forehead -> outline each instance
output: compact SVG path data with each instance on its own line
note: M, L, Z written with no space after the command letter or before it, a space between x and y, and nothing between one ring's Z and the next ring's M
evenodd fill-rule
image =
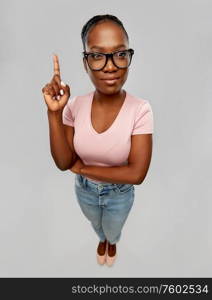
M114 23L114 22L107 21L95 25L94 27L89 30L87 37L87 41L86 45L89 50L102 50L100 51L109 50L113 50L119 48L128 47L128 41L124 31L119 25Z

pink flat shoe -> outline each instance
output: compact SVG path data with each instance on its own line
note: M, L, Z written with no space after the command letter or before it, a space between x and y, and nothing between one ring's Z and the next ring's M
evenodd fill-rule
M108 242L107 254L106 259L106 263L108 266L112 266L113 265L115 261L117 256L116 249L116 244L111 244Z
M102 265L105 264L107 252L107 240L103 241L105 242L99 242L99 245L98 246L96 255L98 264Z

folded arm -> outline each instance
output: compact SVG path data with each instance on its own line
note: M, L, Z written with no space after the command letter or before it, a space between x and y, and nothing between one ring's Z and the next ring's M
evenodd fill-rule
M123 166L115 166L109 167L97 166L85 165L79 161L77 171L75 168L75 172L79 173L79 174L87 176L93 179L113 183L120 183L141 184L145 178L148 171L151 159L152 151L152 134L139 134L131 136L131 148L130 153L128 159L128 164Z

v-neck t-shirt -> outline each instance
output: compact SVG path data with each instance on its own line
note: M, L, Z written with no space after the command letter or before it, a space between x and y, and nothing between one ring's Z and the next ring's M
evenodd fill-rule
M91 119L91 110L95 91L92 91L86 94L71 97L66 104L63 110L62 116L63 118L63 124L74 127L74 132L73 143L76 154L79 156L85 165L101 166L105 166L109 167L114 166L121 166L127 164L131 146L131 135L142 134L152 134L154 129L154 124L152 108L148 100L132 95L126 91L125 99L115 119L109 128L103 132L99 133L93 127ZM86 176L90 180L98 183L103 181L95 180Z

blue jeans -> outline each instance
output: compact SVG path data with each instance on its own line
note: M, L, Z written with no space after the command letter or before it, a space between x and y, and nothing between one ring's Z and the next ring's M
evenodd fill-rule
M134 201L134 184L126 184L102 183L97 183L88 179L84 176L80 174L75 174L75 191L79 205L82 211L86 218L90 221L93 228L96 233L101 241L104 241L106 239L112 244L117 243L120 239L121 235L121 231L131 209Z

